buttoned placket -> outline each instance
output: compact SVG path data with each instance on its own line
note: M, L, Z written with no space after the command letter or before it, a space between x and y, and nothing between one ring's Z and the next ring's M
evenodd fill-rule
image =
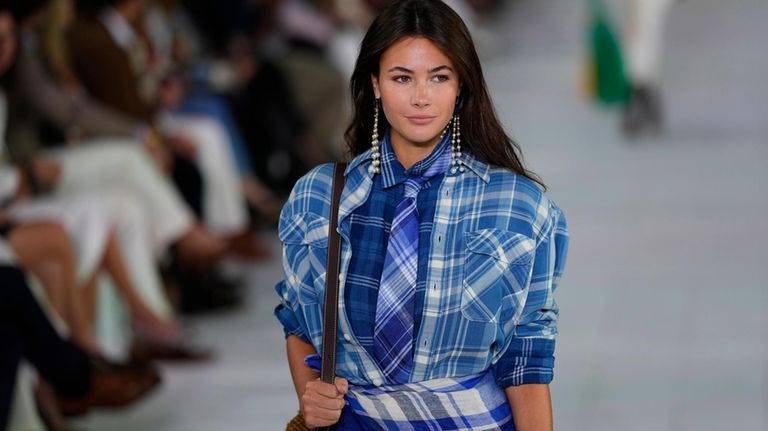
M439 317L439 308L443 284L449 280L442 280L441 269L429 265L427 285L433 289L425 293L421 324L415 341L414 366L412 373L412 381L424 380L431 367L431 342L427 334L433 334ZM339 230L342 241L342 252L340 270L341 274L347 274L352 254L349 232L350 226L348 217L368 199L373 187L373 173L367 167L360 185L350 185L349 177L342 195L339 218ZM438 204L433 219L433 226L439 226L433 230L431 242L432 248L429 258L430 263L438 249L443 250L447 241L446 234L449 228L448 223L439 223L439 220L447 220L453 204L450 198L456 190L457 185L465 174L461 172L452 173L448 170L440 184ZM376 361L362 346L353 333L345 305L345 292L346 283L341 283L339 290L339 329L345 342L364 360L365 364L356 364L374 385L379 386L385 382L384 375ZM345 205L353 194L350 187L355 187L355 205ZM360 175L357 169L350 169L349 176Z
M368 199L372 188L372 172L366 168L363 180L358 186L350 185L349 177L346 185L342 193L339 214L339 232L341 239L341 252L339 296L339 311L338 328L347 344L358 355L364 359L365 364L355 364L356 368L362 366L364 375L375 385L380 386L385 382L384 375L377 363L362 346L352 330L348 315L346 311L345 296L346 278L343 274L347 274L352 257L349 216ZM345 205L354 194L356 204ZM359 175L358 170L351 170L348 176Z
M449 199L455 187L461 173L452 174L447 171L440 184L438 195L437 205L433 217L431 240L431 249L429 254L425 295L419 332L416 337L412 375L413 381L425 380L429 372L434 358L432 354L432 340L429 334L434 334L437 321L439 315L440 301L445 284L450 281L443 279L443 270L431 264L434 260L434 256L439 253L444 253L448 238L446 236L450 224L439 220L447 220L446 215L450 213L451 200Z

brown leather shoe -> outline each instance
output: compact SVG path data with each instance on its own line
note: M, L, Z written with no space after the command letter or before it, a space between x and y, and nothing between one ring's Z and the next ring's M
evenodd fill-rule
M260 240L254 236L252 232L247 230L241 233L236 234L226 239L227 247L227 251L232 255L246 260L259 261L270 258L272 253L270 251Z
M91 391L84 397L76 398L58 397L58 404L61 411L65 416L72 416L82 414L94 407L119 408L132 404L145 396L161 382L161 378L157 370L149 366L123 367L116 367L96 360L92 362Z
M48 383L41 379L39 379L35 388L35 399L38 412L47 429L53 431L67 431L69 430L63 413L57 403L57 396L53 389Z

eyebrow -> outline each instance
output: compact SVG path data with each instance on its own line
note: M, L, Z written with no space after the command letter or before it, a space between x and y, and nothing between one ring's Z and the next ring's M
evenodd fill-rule
M414 71L401 66L397 66L392 68L387 71L388 73L395 72L400 72L404 73L413 74ZM435 73L443 70L447 70L453 72L452 68L446 65L442 65L431 69L427 72L430 74Z

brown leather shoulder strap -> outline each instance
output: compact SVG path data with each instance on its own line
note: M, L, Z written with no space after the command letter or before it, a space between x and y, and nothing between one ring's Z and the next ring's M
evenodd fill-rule
M340 260L340 254L341 250L340 237L337 231L339 206L341 194L345 181L343 174L347 163L337 163L335 166L333 182L330 220L328 238L328 253L326 271L326 279L324 309L324 321L323 330L322 353L321 380L327 383L333 383L335 375L336 353L336 334L337 328Z

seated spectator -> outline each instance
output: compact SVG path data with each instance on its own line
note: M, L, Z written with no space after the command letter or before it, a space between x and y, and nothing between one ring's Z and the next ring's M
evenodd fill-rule
M228 145L229 137L219 121L212 117L201 115L181 115L166 111L158 111L158 95L166 74L159 62L149 60L149 46L140 31L140 18L144 10L144 2L135 0L120 0L112 2L98 12L96 16L80 19L71 30L71 48L74 70L81 83L93 97L123 114L140 120L148 124L157 124L164 133L174 137L168 140L177 154L196 162L203 176L205 191L203 195L202 217L206 225L217 233L229 236L241 233L249 226L242 188L232 153Z
M210 234L199 228L153 167L135 147L125 146L110 151L108 146L67 153L63 166L55 162L39 160L22 169L2 165L3 141L0 141L0 211L5 223L31 223L55 220L63 223L72 238L79 271L72 270L72 259L57 252L68 244L69 240L62 240L59 248L39 249L43 242L36 240L39 229L17 231L12 239L28 267L34 268L48 260L57 261L65 287L48 289L53 298L71 298L76 284L94 285L97 274L103 270L108 272L130 306L138 332L166 344L181 346L181 334L173 323L172 311L154 262L160 251L175 240L181 253L190 253L188 259L207 259L220 253L222 248ZM15 44L12 21L0 33L0 77L12 62ZM70 320L85 348L94 348L94 344L80 321ZM6 114L0 109L0 136L4 135ZM67 307L60 306L62 316L71 316L71 310ZM5 106L4 92L0 91L0 108ZM57 190L56 194L44 193L40 190Z
M84 412L93 407L124 407L142 398L161 381L157 373L152 367L135 365L131 367L114 366L90 354L60 337L31 293L22 273L19 269L8 264L0 264L0 342L0 429L5 429L8 422L18 365L23 358L29 361L53 389L55 397L72 411ZM47 424L51 430L64 430L65 425L60 417L46 417ZM0 20L4 19L0 10Z

